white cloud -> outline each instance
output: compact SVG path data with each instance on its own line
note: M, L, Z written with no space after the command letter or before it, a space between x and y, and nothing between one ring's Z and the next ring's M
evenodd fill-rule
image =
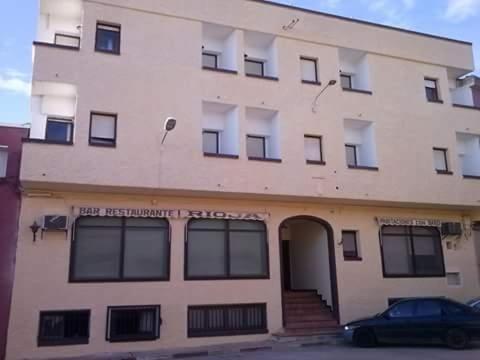
M466 19L476 15L480 10L480 0L448 0L447 8L444 14L444 18L449 21L456 23L460 22Z
M0 91L14 93L26 96L30 96L31 90L31 85L28 74L23 73L19 71L12 69L7 69L0 72Z

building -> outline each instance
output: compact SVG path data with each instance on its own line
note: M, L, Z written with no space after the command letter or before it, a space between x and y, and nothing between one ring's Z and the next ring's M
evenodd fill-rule
M24 188L8 349L8 358L48 358L95 353L156 349L264 339L275 333L304 334L335 326L381 310L396 299L414 296L447 296L463 301L480 293L478 222L480 218L480 113L474 105L470 82L460 81L474 70L472 44L261 1L245 0L138 0L68 1L42 0L33 72L32 123L30 139L24 143L21 181ZM177 120L176 127L166 134L163 122L170 116ZM30 226L41 225L35 237Z
M18 228L18 223L20 212L20 205L21 197L19 187L19 181L20 163L22 143L21 139L28 136L28 129L10 124L0 124L0 233L0 320L0 359L4 359L7 335L7 331L14 276L14 268Z

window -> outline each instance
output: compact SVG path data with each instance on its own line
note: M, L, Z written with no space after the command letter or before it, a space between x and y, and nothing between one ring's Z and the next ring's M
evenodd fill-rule
M417 301L416 312L416 316L421 317L440 317L442 314L442 307L440 302L436 300L419 300L421 301Z
M202 56L202 64L204 68L208 68L217 69L218 67L218 55L213 53L203 51Z
M115 25L103 23L97 23L96 38L95 51L103 52L120 55L121 25Z
M264 61L258 60L254 60L246 58L245 61L245 73L248 75L263 77L265 76L264 69L265 65Z
M457 133L457 145L459 170L464 178L473 179L480 179L480 136L475 134L465 133Z
M247 135L247 154L248 158L255 158L262 159L267 158L267 141L266 137L260 136Z
M57 45L65 46L75 48L79 48L80 46L80 38L79 36L64 34L57 33L55 34L54 43Z
M434 148L433 147L435 168L438 173L449 173L448 160L447 154L448 150L443 148Z
M425 87L427 100L430 102L438 102L440 101L438 89L437 85L437 81L438 80L425 78Z
M445 277L445 272L444 261L440 233L437 228L421 227L387 226L383 226L381 232L381 243L384 277Z
M346 151L346 157L347 165L350 167L357 167L358 165L357 146L355 145L347 145L349 144L345 145Z
M220 154L220 134L218 131L204 130L203 133L203 152L206 154Z
M316 59L307 58L305 57L301 57L300 61L301 61L302 82L311 83L317 83L319 82L318 78L317 61Z
M8 156L8 147L0 145L0 178L5 178L7 174Z
M347 260L359 260L360 258L358 249L357 236L357 232L355 231L342 231L342 239L343 251L344 259Z
M49 141L61 143L71 143L72 141L73 127L73 123L71 119L66 119L49 117L47 119L45 140Z
M89 340L90 316L90 310L77 310L73 311L48 311L40 312L39 330L38 337L38 346L57 346L69 345L88 344Z
M259 334L268 333L267 323L266 304L238 304L233 305L222 305L188 306L188 338L197 337L228 336L236 335Z
M92 112L90 119L90 133L89 144L99 146L116 147L117 116L118 115L112 114L100 113Z
M138 281L150 281L169 280L169 261L170 247L168 222L163 219L118 218L96 217L80 217L75 224L75 235L72 247L71 274L71 281L77 282Z
M148 341L157 340L160 336L160 326L162 321L160 315L160 305L154 306L109 307L107 314L107 340L110 342Z
M413 301L403 301L395 305L388 310L388 314L390 318L405 318L414 317L415 309L415 302Z
M340 78L341 80L341 85L343 89L353 89L353 84L352 80L353 76L351 75L345 74L341 74Z
M304 140L304 144L305 156L307 163L312 164L324 164L323 158L322 145L322 137L318 136L305 135Z
M255 221L219 220L191 220L188 225L186 257L186 280L241 278L268 278L268 259L266 233L266 229L263 223Z

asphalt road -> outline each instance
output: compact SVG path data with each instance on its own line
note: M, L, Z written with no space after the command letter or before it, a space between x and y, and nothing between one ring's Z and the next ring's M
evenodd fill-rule
M334 360L431 360L480 360L480 345L471 349L462 351L455 351L439 347L382 347L371 349L360 349L345 345L338 345L336 346L316 346L304 348L296 348L284 349L281 351L261 351L249 353L239 353L198 358L196 359L223 360L231 359L234 360L319 360L323 359Z

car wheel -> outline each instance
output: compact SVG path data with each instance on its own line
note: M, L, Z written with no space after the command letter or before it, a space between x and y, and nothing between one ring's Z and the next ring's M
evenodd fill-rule
M459 329L452 329L447 332L446 337L446 343L448 347L452 349L459 350L465 349L468 345L469 343L469 339L467 335L463 330Z
M353 341L356 346L361 347L367 348L369 347L373 347L377 345L377 340L375 334L369 329L357 329L354 334Z

